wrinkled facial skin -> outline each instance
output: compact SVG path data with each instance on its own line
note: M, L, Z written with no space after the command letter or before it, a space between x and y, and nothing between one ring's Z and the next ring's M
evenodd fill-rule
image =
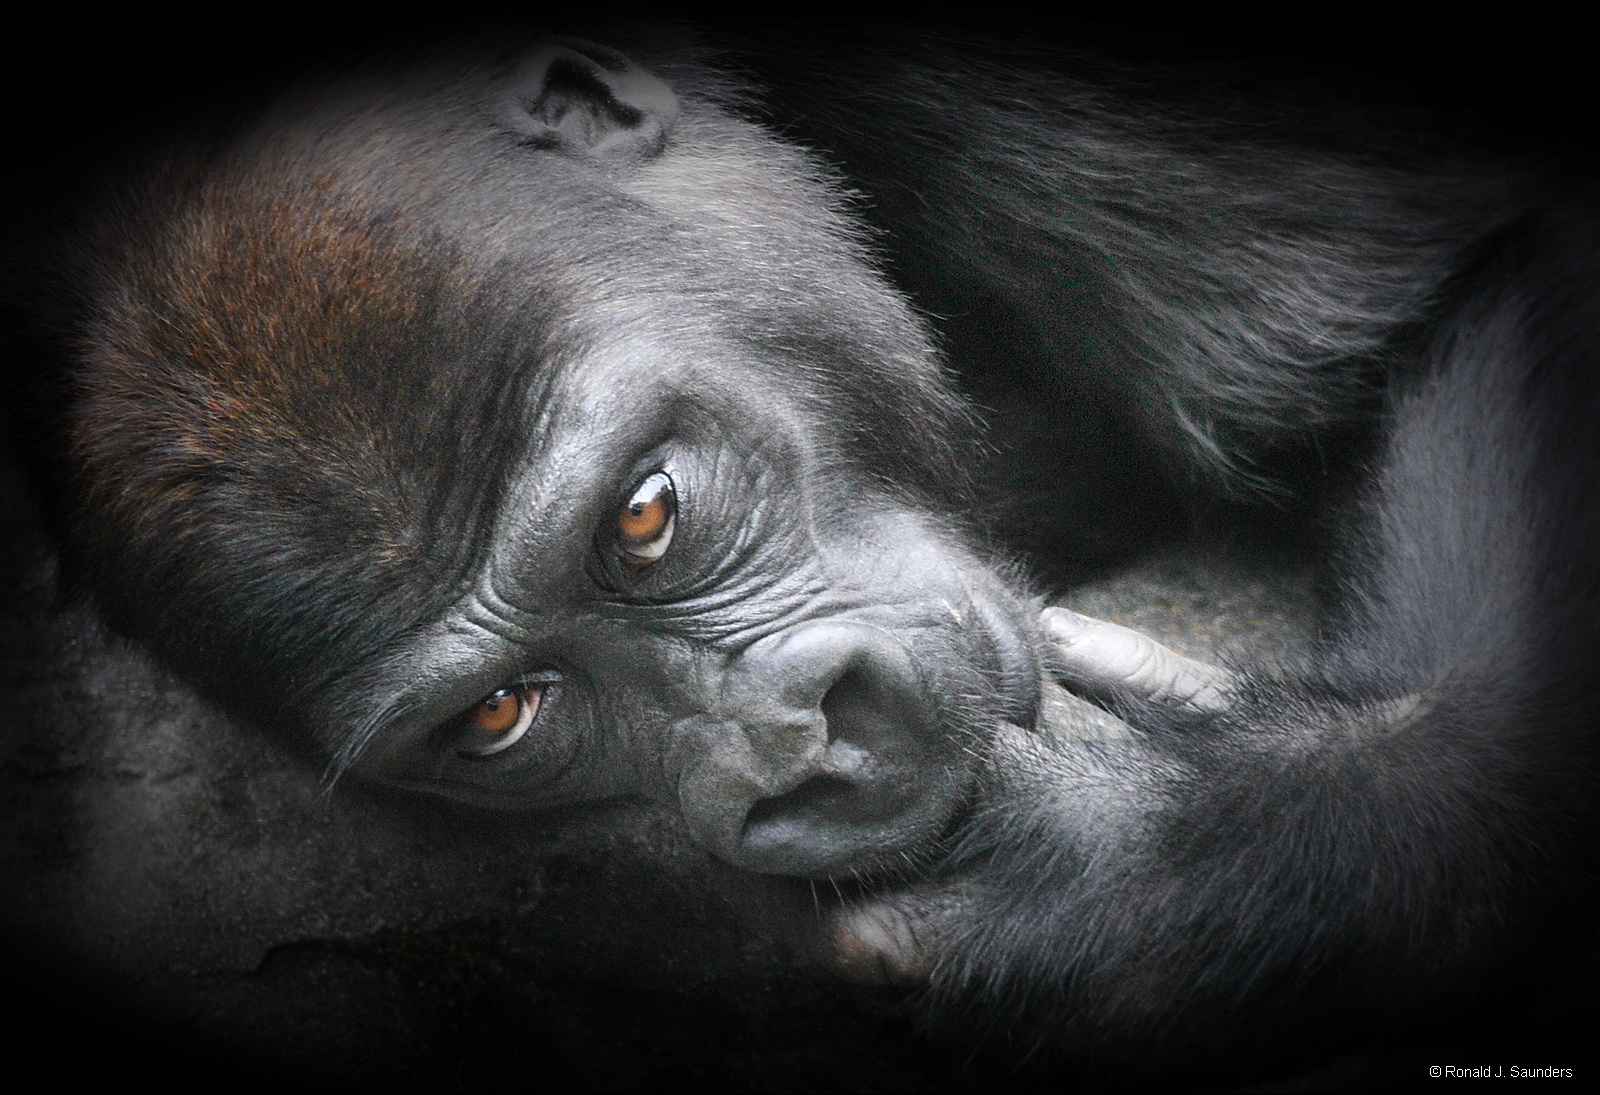
M447 58L411 80L318 86L285 100L241 138L160 164L111 222L89 230L88 314L73 427L78 495L75 549L110 619L245 716L307 736L349 773L480 804L515 809L633 794L677 807L704 845L738 868L807 876L874 873L915 859L947 832L969 796L980 757L1000 725L1032 727L1040 685L1031 605L965 545L950 517L962 494L953 439L965 423L920 323L874 271L812 164L733 117L714 82L662 82L602 47L557 41L489 65Z
M402 717L373 728L353 767L381 779L490 805L526 806L621 794L642 794L680 807L699 838L725 861L751 869L792 873L861 869L943 830L960 801L988 734L1000 721L1032 723L1031 653L1019 637L1022 610L930 516L869 494L816 459L800 412L756 397L760 375L711 378L663 361L651 369L618 356L565 376L551 395L539 460L512 480L489 549L463 595L383 667ZM525 737L485 757L462 750L460 714L486 694L524 682L534 685L540 706ZM659 559L641 567L619 557L617 518L640 483L664 472L677 498L669 546Z

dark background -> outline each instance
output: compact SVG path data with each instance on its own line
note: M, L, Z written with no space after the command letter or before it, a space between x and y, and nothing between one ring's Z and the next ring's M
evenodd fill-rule
M58 1081L121 1082L437 1090L1034 1091L1072 1086L1075 1076L1019 1070L1007 1047L933 1046L918 1038L897 997L845 986L737 919L716 891L712 870L668 816L637 806L603 806L557 815L483 815L345 786L326 795L319 763L229 720L104 629L61 579L51 536L46 367L31 333L8 322L3 346L5 439L0 464L0 926L14 1016L0 1025L9 1060L43 1064ZM323 58L364 51L382 39L441 29L279 10L251 25L51 17L9 36L4 245L11 251L73 208L76 180L159 135L171 116L227 102ZM1289 29L1098 24L1039 32L1140 57L1208 60L1248 83L1307 66L1428 106L1507 145L1542 147L1579 162L1593 153L1577 28L1485 28L1473 34L1382 38L1366 27ZM1162 632L1194 654L1276 648L1302 641L1310 625L1309 583L1298 564L1206 538L1177 544L1155 561L1074 593L1074 604ZM1597 958L1591 949L1465 1030L1405 1029L1296 1069L1262 1073L1248 1060L1215 1082L1297 1090L1380 1088L1425 1077L1429 1064L1587 1065ZM7 298L32 290L28 262L8 259Z

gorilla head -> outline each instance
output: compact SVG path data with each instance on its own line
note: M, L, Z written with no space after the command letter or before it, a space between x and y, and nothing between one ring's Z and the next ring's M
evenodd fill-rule
M666 56L641 56L673 89L607 48L563 39L488 66L463 53L398 76L379 69L279 101L247 134L164 159L92 229L74 423L78 555L114 625L149 641L183 672L253 719L310 734L344 769L478 803L517 808L633 793L676 804L708 848L738 867L792 875L867 872L926 847L960 812L985 740L1001 722L1032 726L1040 684L1031 606L977 558L953 517L963 488L957 439L966 424L920 321L873 269L829 179L804 155L737 117L738 88Z
M1122 72L1013 42L898 39L852 47L838 34L755 52L784 132L817 141L874 201L857 211L809 153L746 117L756 100L694 45L662 36L611 48L562 39L510 54L464 48L303 84L225 135L188 139L101 198L66 261L72 351L70 553L108 619L239 714L297 736L343 772L507 809L631 795L666 803L725 862L761 874L864 879L840 905L802 904L832 963L927 986L916 1007L932 1026L1145 1070L1327 1044L1410 1017L1471 1010L1591 910L1600 539L1600 337L1600 226L1591 174L1569 188L1464 150L1433 155L1392 115L1328 109L1324 86L1263 108L1215 73ZM1327 610L1312 650L1221 670L1176 658L1134 633L1047 614L963 524L974 430L920 319L876 270L855 213L882 226L907 290L939 314L967 379L1022 404L1018 504L1041 551L1066 554L1066 499L1114 492L1141 472L1087 479L1065 448L1112 436L1203 472L1182 489L1276 483L1322 523L1306 540L1326 561ZM1047 672L1104 701L1103 733L1067 727ZM783 898L811 887L740 877Z

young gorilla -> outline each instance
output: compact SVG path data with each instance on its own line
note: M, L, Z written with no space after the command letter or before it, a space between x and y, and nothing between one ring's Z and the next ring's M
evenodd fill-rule
M487 58L466 52L299 88L234 137L193 143L102 204L64 281L72 287L74 554L109 619L240 713L316 741L343 771L502 808L638 794L674 805L717 857L750 873L859 880L860 895L807 929L846 972L922 984L931 1021L1005 1030L1015 1044L1113 1061L1173 1064L1377 1022L1472 990L1576 907L1588 840L1597 562L1593 306L1600 241L1588 200L1438 159L1411 167L1321 136L1300 145L1232 106L1157 109L1074 62L908 43L903 51L772 49L769 111L838 158L865 191L922 306L952 316L951 349L987 394L1027 385L1074 424L1118 415L1231 490L1294 488L1306 454L1325 447L1351 489L1327 629L1309 665L1215 670L1057 609L1045 613L964 529L970 419L920 319L877 270L837 186L812 156L748 119L748 90L693 49L645 37L624 49L561 38ZM1059 422L1018 458L1061 460L1048 490L1091 498ZM1100 699L1132 728L1086 715L1047 676Z

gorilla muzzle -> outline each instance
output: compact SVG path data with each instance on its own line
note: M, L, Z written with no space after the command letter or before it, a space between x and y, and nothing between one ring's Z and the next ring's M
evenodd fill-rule
M750 870L796 876L861 871L935 834L945 825L964 791L972 761L956 736L943 732L939 703L904 642L885 629L854 620L802 624L756 642L729 665L716 709L675 723L667 762L669 778L675 773L681 810L700 841L726 862Z

